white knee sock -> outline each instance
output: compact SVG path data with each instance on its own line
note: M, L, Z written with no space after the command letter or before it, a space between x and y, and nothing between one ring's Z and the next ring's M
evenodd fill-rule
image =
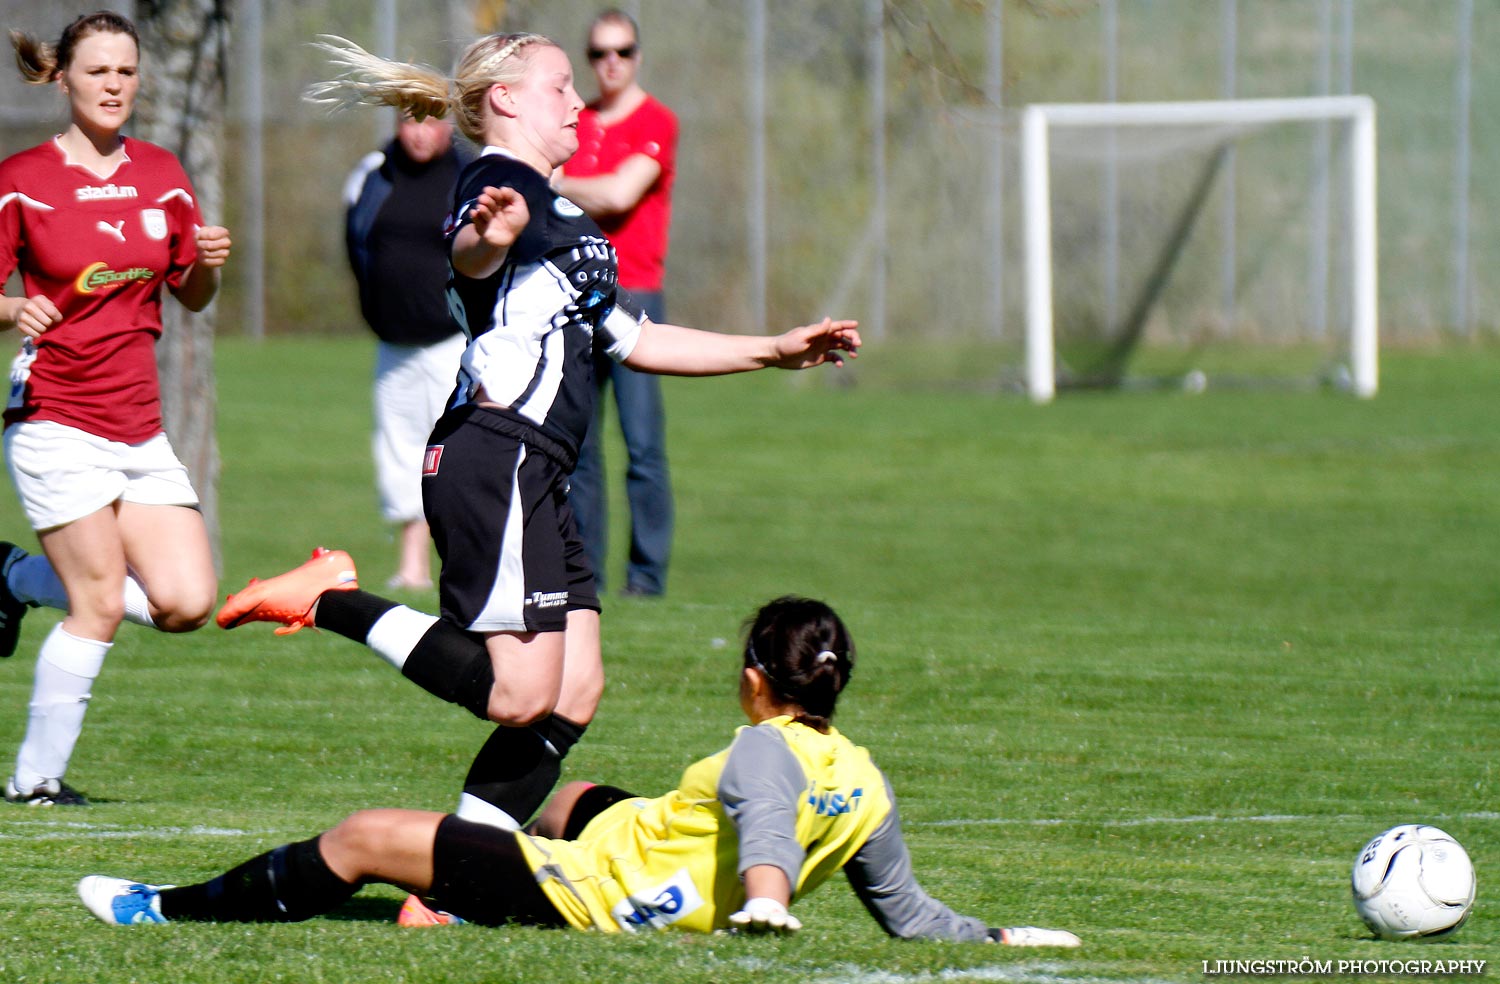
M408 657L421 639L439 619L432 615L402 606L396 606L381 616L370 629L365 640L367 646L399 670L403 669Z
M143 585L133 573L128 573L124 585L124 608L126 620L150 628L157 627L151 615L150 605Z
M93 682L100 673L106 655L113 643L77 638L57 625L44 642L39 655L27 731L17 758L14 779L17 790L29 791L49 779L60 779L65 775L70 757L80 734Z
M66 591L48 559L43 554L29 556L13 565L6 581L13 595L21 601L63 611L69 608ZM150 613L150 607L144 587L132 572L127 575L124 588L125 617L129 621L152 628L157 627Z
M466 792L461 794L455 815L463 819L509 831L516 831L520 829L520 824L506 812L499 807Z

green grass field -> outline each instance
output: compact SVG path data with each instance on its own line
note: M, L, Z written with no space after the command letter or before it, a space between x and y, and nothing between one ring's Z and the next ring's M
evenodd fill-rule
M101 678L69 779L97 801L92 809L0 811L0 980L20 982L471 981L837 982L1202 980L1205 960L1489 959L1500 940L1500 814L1496 802L1500 712L1496 559L1500 538L1500 351L1385 355L1382 396L1369 403L1318 392L1076 393L1045 409L974 387L903 387L900 370L920 353L870 346L851 387L785 374L667 382L679 528L669 596L656 602L607 598L604 627L609 686L598 718L564 773L654 792L668 788L689 761L722 747L739 721L733 695L738 625L758 603L786 591L824 597L843 613L860 645L860 663L838 723L874 753L896 785L919 876L933 895L993 923L1068 927L1086 942L1072 953L888 941L837 879L796 908L807 929L789 941L676 935L621 938L519 929L398 930L398 891L371 887L337 915L291 926L101 927L78 905L72 884L90 872L189 882L372 805L448 808L485 726L415 688L361 646L310 631L281 639L263 625L170 638L125 626ZM372 588L384 582L396 551L375 510L367 443L369 345L357 339L220 344L224 590L298 563L318 543L350 549ZM1456 939L1424 945L1373 941L1348 902L1353 854L1385 826L1418 821L1441 825L1467 846L1478 867L1479 904ZM36 647L56 615L31 615L17 657L0 667L1 754L7 764L23 729ZM31 543L9 492L0 497L0 528Z

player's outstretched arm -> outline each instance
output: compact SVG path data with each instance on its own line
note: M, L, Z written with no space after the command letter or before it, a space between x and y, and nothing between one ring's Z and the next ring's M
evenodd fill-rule
M632 369L663 375L700 376L729 374L766 368L803 369L827 363L842 365L845 357L855 358L861 342L857 321L826 318L821 322L796 328L777 336L731 335L648 321L643 324L640 338L625 364Z

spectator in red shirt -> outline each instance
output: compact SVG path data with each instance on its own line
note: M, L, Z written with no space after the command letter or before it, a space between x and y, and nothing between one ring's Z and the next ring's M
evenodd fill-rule
M612 8L596 16L589 29L587 54L600 94L579 116L579 152L566 164L557 189L595 219L618 253L619 282L658 324L667 319L662 290L669 231L678 126L673 112L643 89L638 80L641 57L638 25L628 14ZM664 409L659 383L654 375L636 372L597 352L594 365L600 392L612 383L628 461L626 488L631 515L631 539L624 594L655 597L665 591L672 540L674 511L666 447ZM568 493L598 586L603 591L608 529L605 462L597 419L584 444Z
M0 542L0 656L12 655L26 608L45 605L68 612L41 645L25 738L3 792L6 801L31 805L86 805L84 797L62 781L81 729L91 690L122 619L170 632L194 631L206 622L218 591L207 531L189 478L163 433L154 345L162 331L161 306L164 287L192 311L204 309L214 296L231 244L227 229L205 225L191 184L175 156L161 147L122 135L139 89L139 49L135 25L115 12L103 11L73 19L55 45L12 31L18 63L28 83L56 84L70 106L70 123L62 134L0 162L0 282L19 269L23 294L0 297L0 329L17 329L22 348L12 365L4 437L7 462L25 513L46 556L32 556L14 544Z

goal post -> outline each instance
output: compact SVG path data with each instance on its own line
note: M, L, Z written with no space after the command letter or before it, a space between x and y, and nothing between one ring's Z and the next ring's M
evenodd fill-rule
M1375 131L1375 105L1367 95L1184 102L1031 104L1024 109L1021 139L1026 308L1026 381L1031 400L1041 403L1052 401L1057 389L1055 338L1051 133L1060 128L1093 128L1113 134L1129 134L1132 128L1259 127L1285 123L1343 123L1349 126L1346 179L1349 258L1348 295L1348 370L1350 390L1361 398L1374 397L1378 387Z

